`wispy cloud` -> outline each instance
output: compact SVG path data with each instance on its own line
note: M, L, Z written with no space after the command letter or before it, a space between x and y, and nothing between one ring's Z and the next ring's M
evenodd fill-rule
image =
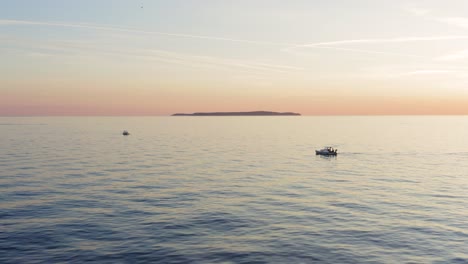
M457 16L447 17L439 16L435 15L428 9L418 7L414 6L406 6L405 10L417 16L423 16L427 19L437 22L452 26L468 29L468 17L461 17ZM434 58L435 61L445 62L454 61L460 60L468 58L468 49L458 51L454 52L441 56ZM457 40L466 39L466 36L447 36L439 40ZM442 72L446 73L446 71L437 71L438 73ZM448 72L453 72L452 70Z
M356 45L400 43L423 42L443 41L462 40L468 40L468 35L447 35L445 36L411 37L383 38L371 38L355 39L332 41L322 42L318 42L307 44L291 46L284 49L285 51L299 53L297 50L308 48L325 48L341 50L347 50L353 52L388 55L393 55L409 57L424 58L424 57L411 54L405 54L359 48L359 49L354 48ZM415 16L424 17L425 19L444 23L450 25L464 28L468 28L468 18L464 17L439 17L433 14L433 10L413 4L408 4L403 7L403 10ZM454 61L468 58L468 49L433 58L436 61ZM420 71L413 71L404 75L412 75L444 73L448 73L453 71L437 70L424 70Z
M440 18L435 18L437 21L451 25L464 28L468 28L468 18L464 17L444 17Z
M297 46L293 46L283 49L282 50L286 52L293 53L299 55L304 55L304 53L302 52L298 52L295 50L302 48L312 48L329 49L343 51L348 51L356 53L361 53L379 55L387 55L398 56L407 57L420 58L424 58L426 57L409 54L396 53L392 52L380 51L371 50L367 49L345 48L333 46L324 46L320 45L316 46L309 46L295 45Z
M468 49L465 49L463 50L449 54L436 58L436 60L441 61L452 61L464 59L468 59Z
M413 6L410 6L405 9L411 13L418 16L423 16L430 20L445 24L462 28L468 29L468 17L460 17L456 16L450 17L445 17L434 15L429 15L430 11L427 9L422 8ZM464 59L468 59L468 48L463 50L454 52L441 56L434 58L435 61L455 61ZM442 38L439 40L457 40L466 39L466 36L448 36L443 39Z
M424 16L430 13L431 11L430 9L424 8L421 7L413 4L408 4L404 6L403 5L403 10L404 10L409 13L415 16Z
M296 47L308 47L329 46L333 46L353 44L366 44L366 43L370 44L393 43L413 42L420 41L430 41L447 40L451 40L468 39L468 35L459 35L453 36L442 36L420 37L409 37L387 38L380 38L360 39L342 40L338 41L320 42L312 43L310 44L296 45Z
M51 51L66 52L61 56L84 56L88 54L97 52L102 55L106 55L121 56L167 63L183 65L191 67L227 67L243 69L257 70L261 72L273 72L284 73L294 71L300 71L304 68L287 65L282 65L265 63L206 56L197 56L183 53L160 50L155 50L116 49L96 50L96 45L88 45L76 42L66 43L51 42L45 43L36 43L32 47L27 40L19 40L9 39L8 42L15 42L20 46ZM20 25L39 26L61 27L87 29L145 35L153 35L219 41L235 42L259 45L288 46L293 44L287 43L280 43L240 39L227 38L212 36L196 35L139 30L112 26L104 26L92 24L82 24L54 22L0 19L0 26L16 26Z
M332 41L322 42L318 42L306 44L298 45L294 45L281 49L284 51L299 54L301 54L300 49L313 48L321 48L339 50L363 53L382 55L388 55L408 57L419 58L427 58L425 57L412 54L408 54L384 51L378 51L369 49L357 48L352 48L348 47L358 44L378 44L401 43L421 42L426 41L436 41L459 40L468 40L468 35L449 35L447 36L440 36L418 37L408 37L386 38L373 38L355 39Z
M187 34L140 30L113 26L82 23L69 23L44 21L14 20L0 19L0 26L24 25L37 26L64 27L119 32L146 35L154 35L172 37L210 40L242 43L260 45L278 46L283 47L282 51L293 53L304 54L297 49L312 48L332 49L360 53L383 55L390 55L408 57L422 58L421 56L383 51L345 47L342 46L357 44L371 44L398 43L422 41L457 40L468 39L468 35L450 36L416 37L384 38L378 38L356 39L320 42L304 44L273 42L242 39L228 38L215 36L211 36ZM456 18L446 18L444 22L459 25L466 25L468 28L468 19ZM407 8L414 13L427 14L421 8Z
M79 57L92 59L113 58L117 57L164 63L165 64L174 64L181 65L193 68L227 68L247 71L250 72L254 71L258 74L267 73L286 73L301 72L305 68L290 65L286 65L271 63L211 56L192 55L187 53L177 52L160 49L138 49L115 46L111 47L99 45L88 42L48 41L33 42L27 39L8 39L6 43L13 44L16 49L20 50L24 54L28 56L32 54L41 54L49 56L60 56L64 58Z
M409 13L416 16L425 17L425 18L430 20L439 22L450 25L464 28L468 28L468 18L466 17L462 17L456 16L450 17L438 16L434 14L433 14L432 10L426 8L422 8L418 6L410 5L408 5L402 8Z
M242 68L246 69L264 71L276 72L280 73L284 73L304 70L304 68L287 65L272 64L259 62L255 62L242 60L230 59L208 56L201 56L185 54L177 52L172 52L164 50L159 50L154 49L150 50L142 50L139 56L143 56L152 59L158 59L173 60L177 62L186 62L191 64L189 65L210 65L228 67Z
M417 71L413 71L402 74L405 75L429 75L440 74L444 74L453 73L457 71L449 70L415 70Z
M448 17L440 16L436 14L430 9L417 6L413 4L409 4L404 6L403 9L407 12L415 16L423 17L426 19L450 25L464 28L468 28L468 18L466 17L462 17L456 16Z
M261 41L242 39L229 38L213 36L197 35L187 34L173 33L153 31L148 31L117 27L113 26L105 26L90 24L78 24L70 23L52 22L38 21L16 20L0 20L0 26L3 25L5 26L18 25L45 26L62 27L78 28L98 30L111 31L123 32L139 34L152 35L156 35L185 38L200 39L234 42L254 44L261 45L269 45L278 46L293 45L290 43L284 43Z

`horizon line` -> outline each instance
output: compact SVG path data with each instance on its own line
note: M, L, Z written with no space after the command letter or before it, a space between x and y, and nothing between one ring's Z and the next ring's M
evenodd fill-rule
M23 117L173 117L173 114L142 114L138 115L0 115L0 118ZM464 114L304 114L298 113L301 115L294 115L294 117L301 116L360 116L468 116L468 113ZM194 115L196 117L237 117L235 116L200 116ZM285 115L270 115L273 117L288 117ZM248 117L271 117L268 115L264 116L245 116ZM186 115L191 117L192 115ZM242 116L236 116L239 117L244 117Z

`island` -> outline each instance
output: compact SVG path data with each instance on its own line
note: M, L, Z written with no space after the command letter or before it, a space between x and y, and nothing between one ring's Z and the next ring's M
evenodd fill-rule
M300 113L288 112L283 112L261 111L251 111L249 112L197 112L189 114L183 113L178 113L171 115L174 116L298 116L302 115Z

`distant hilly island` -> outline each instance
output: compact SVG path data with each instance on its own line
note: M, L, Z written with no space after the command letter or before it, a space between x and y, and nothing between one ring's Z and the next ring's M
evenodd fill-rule
M248 112L206 112L184 113L178 113L171 115L174 116L298 116L302 115L300 113L286 112L282 112L262 111L252 111Z

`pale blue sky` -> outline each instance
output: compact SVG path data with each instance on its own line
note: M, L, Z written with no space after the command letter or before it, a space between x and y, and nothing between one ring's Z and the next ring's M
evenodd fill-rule
M172 112L210 110L254 110L259 109L297 111L312 114L323 113L313 106L339 102L345 107L337 113L372 113L376 105L364 106L367 98L390 104L385 98L444 98L444 104L426 106L427 110L455 105L458 112L468 110L461 106L468 98L468 1L370 1L214 1L125 1L121 0L77 1L12 1L0 0L0 93L4 94L0 115L28 112L43 113L84 114L168 114ZM399 109L382 108L374 113L402 113ZM362 106L361 112L354 112L358 103ZM419 99L413 103L420 106L425 100Z

